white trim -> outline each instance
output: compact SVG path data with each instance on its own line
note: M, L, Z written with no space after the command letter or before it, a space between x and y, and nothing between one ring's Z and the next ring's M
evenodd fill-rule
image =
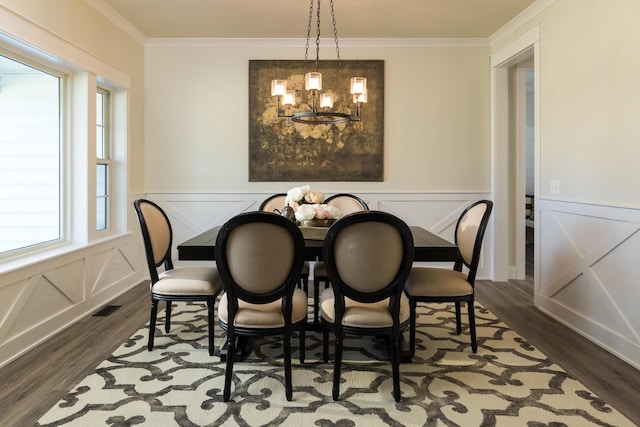
M517 29L531 20L541 13L547 8L553 4L557 0L537 0L526 9L519 14L488 38L491 46L495 46L499 42L509 35L514 33Z
M143 33L103 0L83 0L119 28L121 30L136 40L140 44L144 46L148 39Z
M540 26L538 25L522 35L491 56L491 109L492 113L491 130L492 158L492 190L495 199L494 224L508 224L509 214L509 193L507 184L509 180L508 168L509 116L509 68L525 57L530 56L533 48L534 64L534 86L535 122L534 126L536 159L535 160L535 196L539 194L540 162L539 158L540 136L540 51L539 47L540 33ZM508 259L508 250L509 244L507 227L493 227L492 241L494 253L493 263L493 281L505 281L509 278ZM536 252L535 263L538 264L538 253L540 247L537 228L534 243ZM539 280L539 266L535 265L534 286Z
M516 187L515 192L515 241L516 279L521 280L525 280L526 270L526 227L525 223L526 217L525 213L526 179L526 73L526 69L522 68L518 68L515 73L516 87L515 106L516 132L515 139L516 143L515 152Z
M541 29L539 24L535 26L504 47L491 55L491 67L493 68L501 66L507 66L506 62L518 62L513 60L521 53L525 51L541 39Z
M145 47L239 47L286 48L303 48L307 39L299 38L149 38ZM425 47L490 47L489 41L484 38L391 38L387 39L379 38L341 38L339 42L341 47L385 47L391 48L412 47L416 48ZM321 47L330 47L335 46L335 39L323 38L320 42Z
M54 34L8 9L0 4L0 21L2 25L0 32L0 41L10 46L30 53L53 64L77 71L83 69L105 78L127 89L131 87L130 76L76 45Z

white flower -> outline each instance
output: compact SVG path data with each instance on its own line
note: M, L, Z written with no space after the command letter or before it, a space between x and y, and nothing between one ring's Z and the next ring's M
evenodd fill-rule
M291 206L295 203L302 204L316 204L324 202L324 194L318 191L313 189L308 185L305 185L300 187L294 187L288 191L285 200L285 204Z
M336 206L326 205L327 206L328 216L329 219L337 219L341 217L341 213L339 209Z
M308 221L314 219L316 212L316 206L320 206L313 204L301 204L295 213L295 218L299 221Z
M299 187L295 187L289 190L285 199L285 204L288 205L292 202L301 202L304 198L307 193L311 188L309 185Z
M324 194L315 190L311 189L305 194L304 199L306 203L317 204L321 204L324 200Z
M323 204L324 198L324 194L312 188L308 185L291 188L287 193L285 200L285 205L290 206L294 209L295 217L298 221L309 221L313 219L337 219L341 217L341 211L336 207Z

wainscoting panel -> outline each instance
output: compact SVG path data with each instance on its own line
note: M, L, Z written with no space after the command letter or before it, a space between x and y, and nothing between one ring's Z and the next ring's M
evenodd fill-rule
M640 210L584 204L540 200L539 208L540 239L543 249L540 253L538 288L535 293L535 303L539 308L633 365L640 368L640 311L638 307L638 280L635 268L640 247Z
M145 265L141 236L131 203L129 203L128 218L130 231L109 239L84 246L8 272L0 275L0 367L4 365L73 323L94 312L120 294L143 281L149 275Z

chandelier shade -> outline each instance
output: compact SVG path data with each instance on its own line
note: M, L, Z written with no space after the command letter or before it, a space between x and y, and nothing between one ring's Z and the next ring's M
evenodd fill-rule
M298 123L313 124L337 124L351 122L361 122L361 109L363 104L367 102L367 79L363 77L351 77L350 88L354 107L353 111L333 111L335 95L332 91L321 92L323 88L322 74L319 70L320 59L319 55L320 45L320 12L321 0L315 0L310 0L308 24L305 54L305 69L307 64L314 9L314 1L316 2L316 54L314 71L306 72L304 76L304 86L310 110L293 112L294 107L297 103L297 91L287 88L287 80L276 79L271 81L271 95L277 99L277 113L279 117ZM333 0L330 0L330 4L338 67L341 60L339 50L339 46ZM299 97L303 98L304 94Z

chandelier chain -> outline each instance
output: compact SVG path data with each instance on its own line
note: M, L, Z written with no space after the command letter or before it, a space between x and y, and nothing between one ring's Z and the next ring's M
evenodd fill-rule
M310 5L308 21L308 25L306 39L305 51L304 62L304 67L306 71L306 62L308 58L309 45L311 30L312 20L313 16L314 0L310 0Z
M330 3L332 19L333 29L335 42L337 59L338 63L338 68L340 65L340 52L339 48L338 37L336 21L334 9L334 4L333 0L330 0Z
M319 67L319 63L320 41L321 30L320 25L320 17L321 11L320 4L320 0L318 0L317 5L317 17L316 24L317 22L316 36L316 58L315 62L316 72L318 71Z

